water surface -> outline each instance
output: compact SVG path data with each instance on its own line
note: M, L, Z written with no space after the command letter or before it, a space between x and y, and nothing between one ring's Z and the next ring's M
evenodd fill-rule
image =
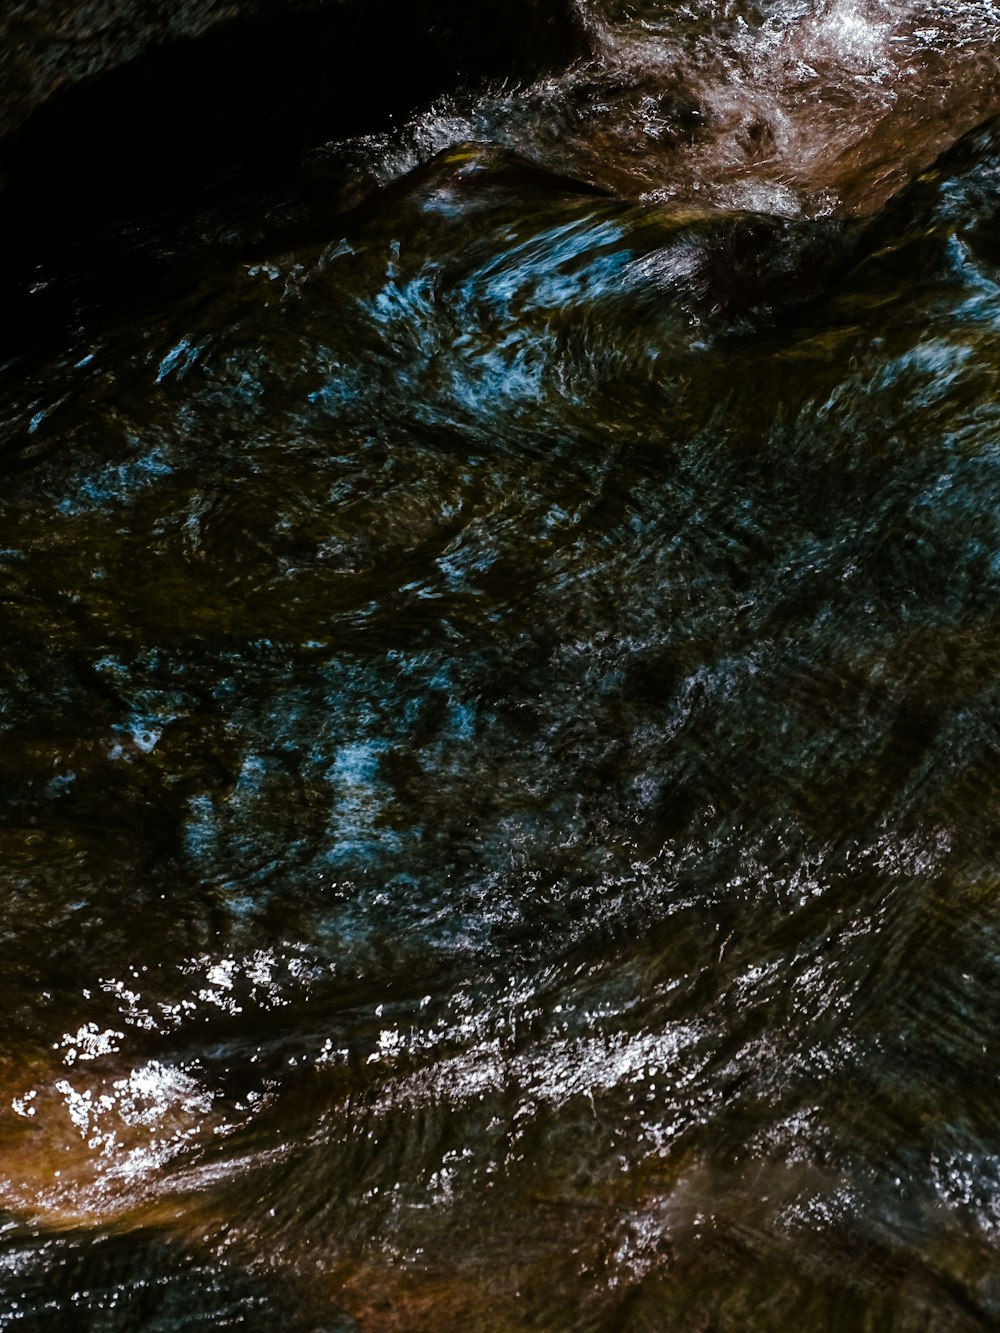
M0 717L5 1021L0 1039L0 1327L167 1330L220 1328L570 1330L981 1329L999 1326L1000 1141L994 1035L1000 1023L998 596L1000 589L1000 127L990 120L929 167L938 148L998 105L991 7L674 10L660 4L588 10L597 53L556 80L437 104L392 135L324 149L362 203L244 254L177 270L169 296L83 305L70 331L10 360L3 370ZM729 161L738 119L765 102L775 153ZM653 95L672 128L649 152ZM815 70L794 96L796 59Z

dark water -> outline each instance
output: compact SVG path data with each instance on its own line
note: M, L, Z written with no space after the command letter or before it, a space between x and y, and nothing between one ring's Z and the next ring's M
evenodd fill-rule
M937 148L1000 104L990 5L698 11L647 4L590 13L598 55L555 81L438 104L394 135L327 148L362 207L311 220L296 245L174 270L169 289L81 308L72 331L4 367L0 552L3 929L0 1148L0 1329L140 1329L964 1330L1000 1328L1000 679L1000 121L970 133L928 171ZM740 161L733 146L748 118L764 122Z

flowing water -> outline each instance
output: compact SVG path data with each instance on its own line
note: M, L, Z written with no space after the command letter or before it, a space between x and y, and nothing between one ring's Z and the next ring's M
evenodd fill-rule
M959 1330L1000 1328L1000 122L1000 80L993 4L693 4L588 0L591 54L538 85L454 94L389 134L323 147L312 165L339 200L284 229L247 218L243 248L196 264L178 243L167 282L75 305L71 324L5 364L0 435L0 850L3 888L0 1056L0 1329L183 1330Z

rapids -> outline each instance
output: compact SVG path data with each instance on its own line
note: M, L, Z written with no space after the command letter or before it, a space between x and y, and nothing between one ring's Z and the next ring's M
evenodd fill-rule
M0 932L0 1329L605 1330L967 1330L1000 1328L1000 896L1000 118L993 5L582 3L588 54L533 84L459 89L384 132L318 146L277 194L222 194L190 215L134 216L109 232L141 265L119 275L83 252L34 270L17 310L61 293L6 354L0 402Z

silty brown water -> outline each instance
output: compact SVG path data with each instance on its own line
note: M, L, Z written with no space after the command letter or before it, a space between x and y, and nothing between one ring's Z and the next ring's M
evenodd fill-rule
M247 251L194 265L179 242L168 288L82 303L73 327L5 365L2 490L4 1002L2 1073L3 1327L403 1329L995 1328L1000 1129L996 1108L998 780L997 647L1000 129L990 121L926 169L941 145L997 107L991 8L671 11L667 7L588 10L594 53L556 79L438 102L393 134L327 147L318 158L348 212L320 209L270 244L249 218Z

